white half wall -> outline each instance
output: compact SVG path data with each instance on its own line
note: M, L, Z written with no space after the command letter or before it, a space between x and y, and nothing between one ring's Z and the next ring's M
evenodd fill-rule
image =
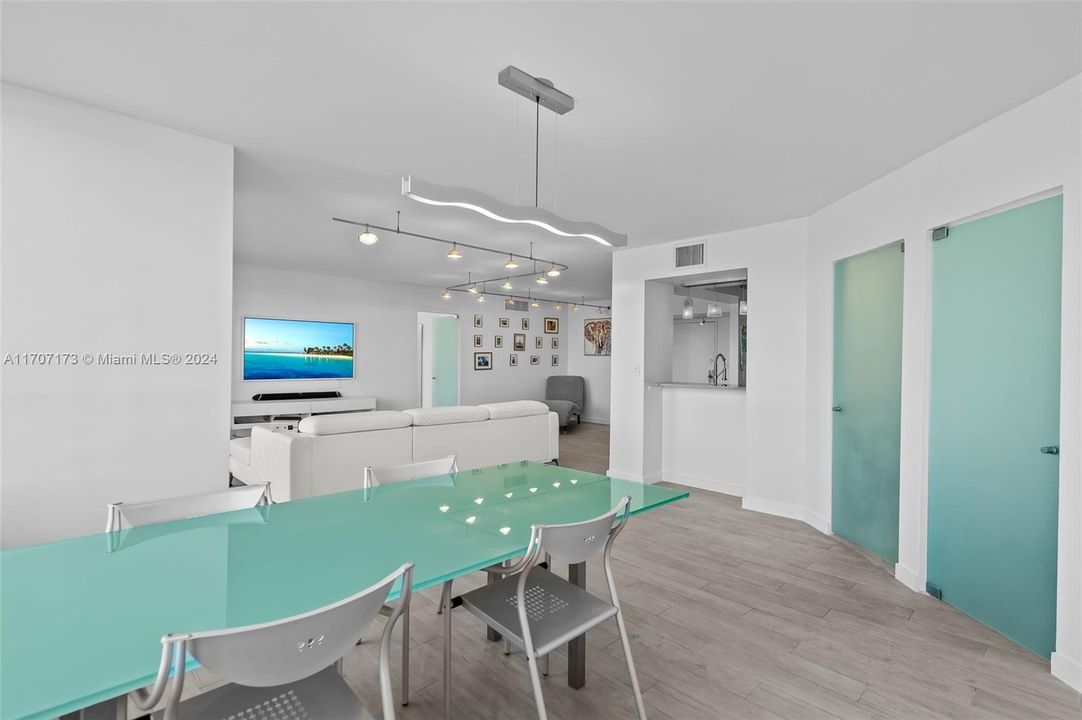
M567 312L567 375L584 376L586 387L586 407L582 418L584 422L608 424L610 420L611 356L586 356L583 332L585 320L608 317L594 308L581 308L575 313ZM599 305L606 306L612 304L609 299L592 301Z
M507 311L496 297L481 305L471 295L456 293L450 301L439 298L442 289L237 264L234 279L233 339L234 351L232 399L248 400L258 392L337 390L347 396L370 395L376 397L380 409L405 409L417 406L420 391L417 346L418 312L459 314L460 350L460 403L466 405L522 399L543 400L546 377L567 374L567 306L555 313L550 305L526 313ZM243 318L247 316L351 322L355 324L355 378L347 380L243 381ZM511 367L509 361L515 332L526 334L527 350L518 353L519 366ZM493 370L474 371L474 351L493 352ZM543 333L544 317L560 318L560 334ZM494 349L494 335L504 336L504 348ZM475 314L483 315L483 328L474 328ZM530 318L530 330L520 329L523 316ZM509 328L498 327L499 317L509 318ZM474 348L474 334L482 335L482 347ZM530 355L539 355L540 365L530 366ZM543 337L544 348L535 349L535 338ZM558 348L552 349L552 338L558 338ZM559 364L552 366L552 357L557 356Z
M3 191L0 351L5 360L0 371L0 545L12 547L103 531L107 502L157 499L226 487L227 479L232 267L233 147L4 83L2 90ZM215 365L102 365L98 354L128 355L134 353L206 353ZM22 353L75 353L80 362L27 363L18 359Z

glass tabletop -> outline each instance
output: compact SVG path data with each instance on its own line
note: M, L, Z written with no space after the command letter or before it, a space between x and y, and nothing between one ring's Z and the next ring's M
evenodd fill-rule
M423 589L523 553L533 524L575 522L605 513L624 495L631 495L633 514L687 497L685 492L525 461L399 484L287 502L264 507L0 551L0 719L54 717L150 684L158 666L161 635L261 623L318 608L372 585L404 563L414 561L414 589Z

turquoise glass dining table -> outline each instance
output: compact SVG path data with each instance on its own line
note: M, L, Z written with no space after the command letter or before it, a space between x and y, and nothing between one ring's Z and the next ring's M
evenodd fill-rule
M687 497L686 492L525 461L433 478L287 502L263 507L0 551L0 719L49 718L84 708L151 684L159 662L161 635L260 623L315 609L368 587L405 562L414 562L414 590L424 589L523 554L533 525L579 521L602 514L628 494L633 515Z

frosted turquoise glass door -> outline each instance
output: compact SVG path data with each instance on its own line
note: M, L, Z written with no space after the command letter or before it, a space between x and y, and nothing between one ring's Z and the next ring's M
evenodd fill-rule
M459 401L458 379L459 375L459 339L458 318L453 316L432 318L432 406L457 406Z
M900 245L894 245L835 263L832 485L832 532L894 564L898 557L899 480L903 255Z
M949 237L933 243L931 378L928 509L928 581L941 588L943 600L1047 659L1054 648L1056 587L1058 476L1059 411L1062 197L1054 197L950 228Z

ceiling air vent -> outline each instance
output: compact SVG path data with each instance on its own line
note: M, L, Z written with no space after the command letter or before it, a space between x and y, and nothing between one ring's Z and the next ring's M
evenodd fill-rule
M704 244L699 243L696 244L675 247L675 268L681 268L695 266L699 266L704 264Z

